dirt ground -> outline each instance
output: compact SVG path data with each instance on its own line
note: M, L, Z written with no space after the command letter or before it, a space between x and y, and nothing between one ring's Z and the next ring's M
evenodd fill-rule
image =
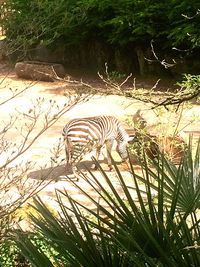
M148 122L149 130L155 134L161 129L164 131L173 131L179 117L175 112L167 112L160 114L158 112L150 110L150 104L145 104L135 100L127 99L121 96L113 95L104 96L100 95L94 95L88 102L79 104L65 114L32 145L33 146L12 164L14 165L28 160L36 163L28 175L29 179L38 179L38 177L45 177L46 173L50 170L50 151L58 141L61 136L63 126L72 118L93 116L98 115L111 115L115 116L125 123L125 119L130 118L140 108L143 115ZM66 97L62 95L64 91L71 92L72 86L61 81L55 82L37 82L32 85L32 81L18 79L13 71L5 79L5 73L1 72L0 77L1 81L0 86L0 101L1 103L10 96L10 92L9 88L16 89L22 89L28 86L28 89L17 97L12 99L8 102L0 106L0 117L2 124L8 121L10 114L15 114L18 110L22 113L27 111L33 107L39 97L44 98L45 102L51 100L56 101L58 105L63 105L66 101ZM75 188L70 182L61 180L59 177L65 173L64 163L62 163L48 176L47 180L54 179L39 193L43 200L51 206L56 207L55 196L55 189L61 190L66 189L69 194L86 205L92 205L81 193L79 189ZM193 132L195 136L200 134L200 106L197 104L192 104L184 109L182 113L182 117L180 125L180 134L187 142L189 134ZM92 194L96 195L84 180L80 178L78 185ZM118 181L114 172L107 172L114 185L119 188ZM91 166L91 161L88 155L80 166L84 172L84 164L89 167ZM18 140L16 133L11 131L7 138ZM132 183L130 175L127 170L120 167L127 177L127 182L129 178ZM103 178L96 170L95 175L98 175L99 179L103 184ZM0 155L0 165L5 159L5 155ZM37 131L42 125L42 121L36 125ZM106 169L105 161L102 158L102 167ZM23 124L26 122L18 120L18 124ZM64 150L62 150L61 157L64 157ZM159 124L161 128L156 128ZM139 167L135 166L136 170ZM100 86L99 82L97 85Z

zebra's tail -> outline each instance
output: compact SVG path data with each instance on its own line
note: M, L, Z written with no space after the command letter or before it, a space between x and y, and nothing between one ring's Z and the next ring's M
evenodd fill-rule
M67 134L65 129L64 127L62 131L62 135L64 139L65 141L67 137Z

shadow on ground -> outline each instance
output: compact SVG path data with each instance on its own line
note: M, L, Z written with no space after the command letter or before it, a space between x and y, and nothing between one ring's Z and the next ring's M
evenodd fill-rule
M28 178L30 178L40 180L53 180L57 181L62 180L61 176L69 176L69 178L72 174L73 176L71 168L69 168L67 169L65 164L54 167L46 168L47 169L42 169L30 172L29 174L28 172ZM78 170L82 172L85 172L89 170L92 170L92 166L93 162L88 160L89 161L83 161L77 165ZM108 171L108 167L105 160L100 160L99 162L104 170L107 171ZM121 162L116 162L119 167L120 163Z

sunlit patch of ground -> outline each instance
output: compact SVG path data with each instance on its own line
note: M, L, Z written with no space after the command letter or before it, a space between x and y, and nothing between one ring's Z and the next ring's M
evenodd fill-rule
M67 174L63 160L57 167L52 170L50 160L50 151L61 136L63 126L71 119L77 117L83 117L99 115L112 115L118 117L121 121L130 120L133 114L140 108L148 123L149 131L154 134L173 131L175 123L179 120L178 115L169 112L163 113L161 117L154 111L150 110L150 105L134 100L127 99L121 96L113 95L104 96L100 95L95 95L87 102L76 106L62 117L36 141L32 147L14 162L19 164L23 161L29 160L35 163L34 168L30 170L28 175L29 179L44 179L48 185L39 194L45 202L53 208L59 208L55 200L55 189L62 190L66 190L72 196L84 204L92 207L93 204L76 188L67 180L60 180L59 177ZM6 99L10 96L8 88L19 89L27 87L24 93L4 104L0 106L0 115L1 121L9 121L9 114L15 113L17 109L21 112L25 112L32 107L32 103L35 103L36 99L40 97L49 100L56 100L58 104L63 104L67 99L61 94L67 90L71 92L73 88L69 85L67 86L62 82L56 82L52 83L44 82L36 82L21 80L17 78L12 71L5 80L5 71L1 77L2 81L0 87L1 100ZM200 114L200 105L194 104L190 107L185 107L182 113L182 118L180 123L181 135L185 140L188 140L189 133L193 133L196 139L199 135L200 129L200 123L198 115ZM120 192L121 189L115 171L109 172L108 173L104 158L100 162L113 183ZM119 169L130 184L134 183L131 175L128 171L127 166L118 164ZM77 184L95 197L99 196L88 186L87 182L80 178ZM88 168L90 169L92 163L90 157L86 157L79 167L84 173ZM14 129L9 132L8 138L20 141ZM97 170L94 173L102 184L106 183L101 175ZM134 165L135 170L139 173L141 173L139 165ZM22 125L26 122L18 120L18 126ZM119 159L114 152L114 158L119 164ZM37 130L42 126L42 122L37 124ZM64 159L64 147L60 156ZM7 155L1 155L0 160Z

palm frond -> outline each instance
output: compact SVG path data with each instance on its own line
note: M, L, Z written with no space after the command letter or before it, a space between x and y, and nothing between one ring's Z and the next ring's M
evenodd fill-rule
M150 166L144 153L142 166L143 176L135 173L134 166L130 164L131 179L126 180L126 175L120 171L112 159L114 170L120 186L120 190L117 189L99 163L94 159L99 171L102 175L103 183L91 172L83 177L99 197L93 197L77 183L71 181L79 190L83 194L96 206L95 210L75 200L65 191L56 191L57 198L61 211L59 217L53 215L39 198L34 199L34 206L40 216L30 216L36 227L45 240L58 254L59 264L62 260L75 266L116 267L143 266L181 266L185 267L190 266L196 267L200 266L200 220L197 215L200 197L199 160L199 142L195 154L191 153L192 148L190 144L180 165L176 166L162 155ZM34 257L40 252L30 246L22 246L22 242L17 239L21 249L26 256L32 249ZM37 258L46 261L39 253ZM146 186L141 191L141 182ZM27 237L23 237L28 245ZM30 247L29 252L26 247Z

